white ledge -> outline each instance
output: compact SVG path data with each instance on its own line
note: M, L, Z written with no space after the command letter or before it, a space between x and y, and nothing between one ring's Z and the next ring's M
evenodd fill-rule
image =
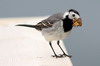
M15 26L16 24L23 23L35 24L40 21L48 17L31 17L29 18L6 18L0 19L0 66L73 66L71 62L70 58L67 57L59 58L52 57L53 53L48 43L41 34L40 32L32 28L21 27ZM61 50L60 50L55 41L53 42L53 46L57 54L62 54ZM65 47L62 41L61 42L60 44L64 50L67 54L67 50L66 52Z

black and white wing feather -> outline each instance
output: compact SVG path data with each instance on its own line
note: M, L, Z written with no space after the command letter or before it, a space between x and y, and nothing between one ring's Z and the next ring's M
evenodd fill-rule
M31 27L41 31L41 30L45 28L49 28L53 26L54 24L55 23L60 21L60 19L61 21L63 17L63 13L59 13L55 14L51 16L44 20L43 20L35 25L20 24L19 24L15 26L20 26Z
M48 28L52 27L54 23L59 22L61 19L62 21L63 15L63 13L59 13L55 14L46 19L41 21L42 22L36 23L38 24L34 26L38 26L37 27L38 30L42 30L44 28Z

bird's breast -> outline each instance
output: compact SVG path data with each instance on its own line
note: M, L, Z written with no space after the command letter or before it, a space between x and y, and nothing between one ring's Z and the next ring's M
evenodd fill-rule
M69 33L71 31L67 32L64 32L63 26L60 24L55 25L54 27L48 28L42 30L42 33L44 37L47 41L59 40L63 40Z

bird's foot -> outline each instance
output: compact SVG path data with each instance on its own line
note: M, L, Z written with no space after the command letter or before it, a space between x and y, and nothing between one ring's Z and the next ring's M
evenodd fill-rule
M52 55L52 57L61 58L64 56L60 54L61 55Z
M69 55L68 55L64 53L65 54L53 55L51 56L54 57L59 58L66 57L66 56L70 58L73 56Z
M66 56L70 58L73 56L69 55L68 55L64 53L65 54L61 54L66 57Z

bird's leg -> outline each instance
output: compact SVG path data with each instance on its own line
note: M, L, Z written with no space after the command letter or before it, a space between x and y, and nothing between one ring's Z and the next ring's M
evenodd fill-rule
M61 47L59 43L61 42L58 40L57 43L59 47L62 51L64 56L71 57L73 56L71 56L66 54ZM62 55L61 54L61 56L62 56Z
M54 54L54 56L52 56L58 58L59 57L55 52L52 46L52 43L50 41L49 44Z

